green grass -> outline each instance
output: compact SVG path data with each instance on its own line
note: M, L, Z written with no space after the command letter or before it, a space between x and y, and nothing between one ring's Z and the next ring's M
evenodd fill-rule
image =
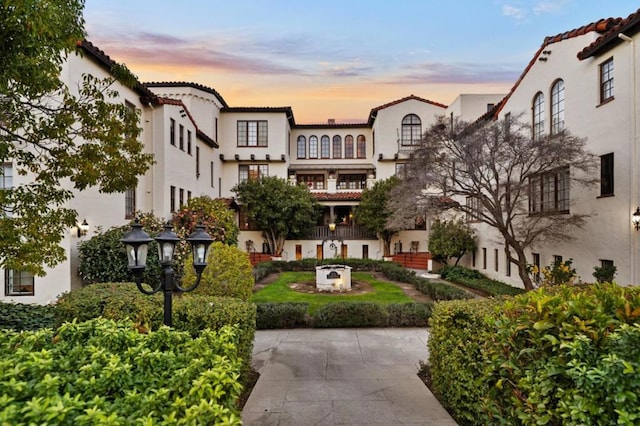
M348 301L353 302L372 302L385 304L396 303L409 303L414 301L409 296L405 295L401 288L396 285L377 280L368 272L352 272L352 281L366 281L374 288L372 292L365 294L343 294L339 295L325 294L312 294L300 293L288 287L291 284L311 281L315 281L315 272L283 272L276 280L252 295L251 302L260 303L304 302L309 304L309 313L313 314L319 307L331 303Z

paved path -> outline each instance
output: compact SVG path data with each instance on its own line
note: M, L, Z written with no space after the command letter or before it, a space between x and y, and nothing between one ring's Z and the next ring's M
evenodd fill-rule
M243 410L242 417L245 425L357 425L361 424L396 425L457 425L417 375L420 360L426 360L428 331L423 328L368 328L364 329L317 329L261 330L256 332L253 363L261 376Z

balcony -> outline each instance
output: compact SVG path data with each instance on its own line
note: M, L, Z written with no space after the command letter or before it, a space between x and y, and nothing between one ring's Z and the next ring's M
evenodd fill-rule
M331 232L328 226L315 226L310 237L307 239L316 240L334 239L351 240L355 240L370 239L377 240L377 237L375 233L368 230L363 226L337 226L335 231Z

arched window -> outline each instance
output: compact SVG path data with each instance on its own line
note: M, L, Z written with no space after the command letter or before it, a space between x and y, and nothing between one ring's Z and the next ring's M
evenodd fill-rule
M327 135L323 135L321 138L321 158L330 158L330 139Z
M348 134L345 138L345 158L354 158L354 143L353 136L349 135Z
M563 80L559 79L553 85L551 91L551 134L555 134L558 133L564 129L564 103L565 89Z
M357 158L366 158L366 140L364 135L360 135L357 137L357 141L356 154Z
M315 136L310 136L309 141L309 158L318 158L318 140L317 136L313 135Z
M342 158L342 140L341 136L337 135L336 134L333 138L333 158Z
M303 135L297 137L297 158L300 159L306 158L306 139Z
M401 144L404 146L419 145L421 138L421 120L416 114L410 114L405 116L402 120L401 137Z
M544 97L543 93L539 92L534 96L533 102L533 136L534 140L540 139L544 134Z

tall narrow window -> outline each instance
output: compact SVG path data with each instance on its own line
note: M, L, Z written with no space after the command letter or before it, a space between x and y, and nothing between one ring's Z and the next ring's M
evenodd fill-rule
M189 201L190 201L192 197L192 193L191 191L187 191L187 203L189 203Z
M310 136L309 141L309 158L316 159L318 158L318 140L317 136Z
M487 269L487 250L486 248L482 248L483 264L483 269Z
M600 196L610 196L614 195L614 153L611 153L600 156L601 164L601 173L600 192Z
M505 256L506 274L506 276L510 277L511 275L511 262L509 250L507 248Z
M214 163L212 160L210 163L210 187L213 188L215 187L214 183Z
M357 137L357 141L356 154L357 158L362 159L366 158L366 140L364 135L360 135Z
M297 157L298 159L302 159L306 158L306 139L304 136L300 135L297 139Z
M536 283L540 281L540 254L538 253L532 253L533 262L532 263L534 267L536 267L537 272L533 274L533 279Z
M179 149L184 151L184 127L181 123L179 126Z
M326 159L330 158L330 140L329 136L325 135L324 134L321 138L321 158Z
M135 217L136 207L136 187L130 188L125 192L125 219L132 219Z
M337 159L342 158L342 140L341 136L337 135L336 134L333 138L333 158Z
M0 193L10 190L13 186L13 170L12 163L0 163ZM11 206L3 202L0 206L0 210L4 216L9 217L13 215Z
M5 271L5 296L34 296L34 275L26 271L13 270L9 269Z
M534 97L533 104L533 136L534 140L539 140L544 134L544 95L540 92Z
M169 129L170 137L170 144L174 146L176 145L175 136L175 131L176 133L175 126L175 121L174 119L170 119L170 131Z
M183 188L180 188L179 191L179 206L181 209L184 205L184 197L185 193Z
M402 121L401 128L401 142L402 146L406 146L419 145L421 138L421 120L417 115L413 114L409 114L404 117Z
M563 80L558 80L552 85L551 96L551 134L556 134L560 132L564 129L564 111L565 89Z
M494 269L497 273L499 270L499 251L498 249L494 249Z
M187 152L190 156L192 153L192 133L189 129L187 132Z
M197 145L196 147L196 178L199 178L200 174L200 149Z
M170 210L171 212L175 212L176 208L176 187L174 186L170 186Z
M611 58L601 64L600 65L600 104L610 100L614 99L614 67L613 58Z
M345 138L345 158L354 158L354 143L353 136L349 135L348 134Z

